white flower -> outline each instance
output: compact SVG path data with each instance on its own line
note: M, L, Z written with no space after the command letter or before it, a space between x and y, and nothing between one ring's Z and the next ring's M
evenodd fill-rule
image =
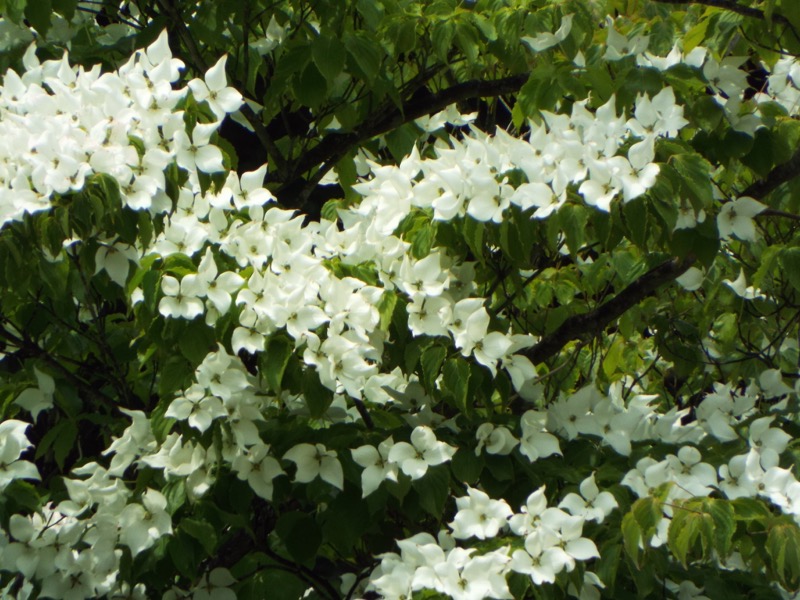
M389 453L394 444L393 439L390 437L379 444L377 449L373 446L367 445L351 450L353 460L360 466L364 468L362 472L362 497L366 497L376 490L385 479L397 482L397 465L389 462Z
M179 129L174 135L176 159L179 166L191 172L198 170L207 173L224 171L222 154L219 148L210 143L211 136L219 126L219 122L207 124L197 124L190 136L183 129Z
M120 286L124 288L128 275L131 261L135 263L138 261L138 254L135 248L129 245L117 242L109 245L104 244L100 246L97 251L95 257L96 268L95 273L105 270L111 279Z
M581 495L570 493L559 503L559 508L565 509L574 516L579 516L589 521L596 521L600 524L610 512L619 505L611 493L606 491L600 492L593 474L581 482L580 489Z
M0 423L0 492L14 479L30 479L39 480L40 476L35 465L27 461L18 460L22 453L32 446L24 432L31 424L12 419Z
M273 488L273 479L285 473L276 459L269 455L270 446L259 443L248 448L245 452L234 459L231 466L240 480L246 480L257 495L267 500L272 500Z
M435 466L450 460L455 453L456 449L443 442L437 440L433 431L428 426L418 426L411 432L411 444L404 442L399 442L394 445L389 452L389 460L399 466L401 470L413 480L418 479L425 475L429 466Z
M510 454L519 442L507 428L503 426L495 426L491 423L482 423L476 431L476 438L478 443L475 449L476 456L480 454L481 450L485 447L487 453L491 454L506 455Z
M283 459L293 461L297 467L295 481L302 483L307 483L319 476L320 478L341 490L344 484L343 479L343 471L335 451L329 450L323 445L318 443L314 445L303 443L295 446L285 453Z
M563 16L560 26L555 33L545 32L540 33L533 37L525 36L520 39L536 52L538 52L554 46L565 40L571 31L573 15L569 14Z
M744 241L756 241L757 235L753 218L768 207L749 197L742 197L724 204L717 217L717 225L721 239L729 239L733 235Z
M180 282L175 278L169 275L165 275L162 280L161 285L164 295L159 303L159 312L166 317L192 319L202 314L204 310L203 302L194 293L197 287L193 281L197 276L186 275Z
M505 527L508 519L512 516L513 512L506 502L502 500L493 500L484 492L473 488L467 487L468 496L457 498L456 503L458 511L453 520L449 525L453 532L453 537L460 539L467 539L471 537L476 537L480 539L486 539L495 537L501 529Z
M192 600L236 600L237 596L235 591L230 588L236 581L229 571L224 568L216 568L207 574L203 574L193 591Z
M547 432L545 427L546 413L530 410L525 413L521 419L522 435L520 441L520 452L532 462L541 458L545 458L553 454L561 454L560 447L557 438L553 435Z
M758 289L757 289L752 286L747 286L747 282L742 268L739 275L735 281L732 281L727 279L723 280L723 283L733 290L738 296L746 300L750 300L767 297Z
M627 56L641 54L647 50L649 43L649 36L635 35L629 38L616 31L613 18L608 16L606 20L607 26L607 30L606 51L603 58L612 61L619 60Z
M53 397L55 390L55 382L51 376L34 367L34 373L37 379L38 387L25 389L16 399L15 403L31 413L32 419L35 422L40 412L52 408L54 404Z
M205 80L195 79L189 82L188 86L198 102L206 101L218 120L223 119L227 113L232 113L239 109L242 103L242 95L232 87L227 87L225 68L227 57L226 54L212 67L206 72Z
M135 503L129 504L124 508L119 516L120 542L128 546L134 557L141 552L153 546L159 538L172 532L172 525L171 518L166 511L167 502L165 497L159 492L153 489L147 489L142 496L142 504Z

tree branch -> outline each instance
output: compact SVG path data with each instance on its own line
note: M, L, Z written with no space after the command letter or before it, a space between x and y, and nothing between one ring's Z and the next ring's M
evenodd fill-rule
M294 173L299 176L319 165L319 169L311 181L315 183L354 147L370 139L387 132L415 119L444 110L447 106L469 98L494 97L518 91L528 80L529 72L491 81L473 80L454 85L429 96L409 101L404 106L388 111L383 110L371 117L361 126L349 133L330 133L299 160ZM301 207L308 197L308 193L299 195L293 207Z
M731 0L652 0L659 3L680 5L691 4L696 4L719 8L731 11L741 15L762 20L766 19L765 13L758 9L750 7L742 6ZM771 17L772 21L786 25L793 29L791 22L784 16L780 14L773 14Z
M741 196L747 196L756 199L761 199L776 189L781 185L791 180L800 175L800 150L798 150L789 161L776 167L763 179L755 182L746 188L741 194Z
M170 0L156 0L173 24L174 28L187 50L190 59L196 71L204 73L208 70L208 66L204 59L200 50L178 10ZM260 116L245 102L240 109L241 113L251 126L255 134L271 159L272 166L281 178L286 175L286 163L281 153L269 135Z
M629 285L612 299L590 312L573 316L565 321L561 326L552 333L544 337L535 345L522 353L535 364L541 363L558 353L569 341L582 338L588 334L596 335L603 331L608 325L632 307L653 294L663 285L672 281L684 273L694 262L694 257L673 258L654 268Z

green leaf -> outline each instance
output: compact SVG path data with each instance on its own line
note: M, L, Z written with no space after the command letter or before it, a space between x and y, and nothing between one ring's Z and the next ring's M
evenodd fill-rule
M451 463L452 472L459 481L473 485L479 480L484 464L484 460L482 456L476 455L473 447L461 447L452 458Z
M728 557L732 549L732 542L736 527L734 516L734 510L729 500L720 499L707 499L706 504L706 508L713 519L714 525L713 533L714 537L714 546L720 557L724 559Z
M66 20L71 21L73 17L79 0L52 0L52 7L54 11L64 16Z
M13 24L21 25L26 11L27 0L5 0L5 8L3 12L5 17L9 19Z
M217 530L209 522L188 518L181 520L179 529L198 541L199 541L208 556L213 556L218 542Z
M447 350L443 347L439 345L435 345L426 349L422 354L420 360L423 373L423 382L430 393L435 387L435 381L440 372L442 364L447 354Z
M382 52L380 46L365 35L349 33L345 35L344 41L348 54L348 65L358 76L368 84L372 84L379 71L382 56Z
M197 320L187 323L186 327L179 337L178 344L181 354L193 364L197 365L201 363L208 353L214 351L215 347L215 337L214 330L201 321Z
M381 296L377 306L380 317L380 328L382 331L387 332L391 324L394 311L397 304L397 294L391 291L385 290Z
M565 204L557 211L557 217L566 238L567 245L572 256L582 247L585 241L586 228L589 216L589 210L582 204Z
M443 371L443 384L444 390L454 398L456 406L462 413L468 413L467 406L467 394L469 387L469 381L471 374L469 363L461 358L451 358L445 363Z
M707 208L712 204L713 200L711 181L711 166L699 154L682 153L671 157L670 162L681 177L681 187L693 202L695 209Z
M322 532L313 517L298 511L291 511L280 516L275 526L275 530L293 559L300 563L308 565L312 563L322 542Z
M327 82L314 63L308 63L300 76L295 78L293 84L292 88L297 99L303 104L313 109L317 109L323 102L327 95Z
M321 418L330 406L333 400L333 392L321 383L318 373L314 370L310 369L306 369L303 380L302 389L304 398L312 418Z
M279 564L274 567L262 570L243 583L236 593L236 597L240 600L262 600L266 598L273 600L295 600L304 596L308 586L307 582L298 578L290 572L284 571Z
M635 565L639 566L639 556L641 551L639 545L642 540L642 533L641 528L634 517L633 513L629 512L623 518L621 527L624 545L626 552Z
M449 495L450 472L446 464L433 467L430 467L425 475L420 479L414 482L413 486L419 496L420 506L427 512L436 518L440 518L444 510L444 505Z
M184 388L190 382L193 371L193 366L180 356L173 356L167 360L161 370L158 385L159 394L163 397L168 396L177 391Z
M181 531L179 531L170 538L167 544L167 552L175 567L179 573L188 578L194 577L197 564L197 560L195 556L195 545L190 536Z
M165 497L167 501L167 511L170 515L174 515L176 511L184 505L187 499L186 488L186 484L184 479L173 479L166 484L162 490L162 493Z
M57 423L46 432L36 447L36 451L34 456L37 460L44 456L52 448L55 456L57 451L61 458L56 457L60 469L63 469L63 462L69 451L72 447L77 435L77 428L74 422L68 419L64 419ZM57 445L59 445L59 450L55 450ZM60 441L66 438L66 442Z
M469 217L465 217L463 227L463 235L466 242L475 259L482 264L485 262L484 251L484 240L485 224Z
M331 82L343 71L346 57L346 50L344 44L338 39L334 37L325 35L317 38L312 46L312 57L315 65L328 82Z
M688 54L693 49L702 43L706 35L709 23L709 19L703 18L683 35L682 44L684 53Z
M771 517L772 513L764 503L758 499L742 497L731 501L734 512L734 517L736 521L749 521L762 520Z
M787 278L792 286L798 291L800 291L800 248L788 248L780 253L780 263L783 268L781 274Z
M78 429L74 421L70 420L65 420L58 424L60 425L64 424L55 440L53 444L54 458L60 470L63 471L65 461L67 457L73 449L78 433Z
M261 355L259 363L261 372L265 375L268 384L271 390L277 393L281 391L281 382L289 360L294 351L294 345L286 336L277 335L270 338L265 352Z
M786 587L794 590L800 583L800 529L797 524L788 520L782 521L770 528L766 543L766 550L772 562L771 566L781 583Z
M656 531L657 526L663 517L662 502L656 498L650 497L638 499L632 506L631 511L642 532L642 536L645 541L648 541Z

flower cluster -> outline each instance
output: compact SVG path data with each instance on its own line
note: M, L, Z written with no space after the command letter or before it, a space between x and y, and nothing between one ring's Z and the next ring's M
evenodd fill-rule
M492 499L480 489L467 488L468 495L456 499L457 513L449 526L452 533L440 532L438 543L430 534L420 534L397 542L401 554L389 553L383 555L380 565L373 574L368 588L375 590L388 600L410 597L413 592L425 589L434 590L455 599L512 598L506 578L510 571L528 575L535 584L552 583L561 571L573 572L577 561L587 561L600 556L593 541L582 536L583 523L592 519L600 521L616 506L616 501L609 494L591 497L591 501L597 500L597 513L580 512L570 494L561 505L570 511L548 506L544 487L533 492L518 513L514 513L505 501ZM477 555L475 549L456 546L456 540L486 540L500 536L507 546ZM593 477L585 486L587 495L592 495Z

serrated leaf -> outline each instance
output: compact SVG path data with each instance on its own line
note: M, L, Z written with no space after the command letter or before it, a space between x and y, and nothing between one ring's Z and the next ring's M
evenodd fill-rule
M675 511L668 529L668 534L667 543L674 556L685 566L687 565L687 556L695 541L700 532L700 522L699 515L694 512L678 506Z

